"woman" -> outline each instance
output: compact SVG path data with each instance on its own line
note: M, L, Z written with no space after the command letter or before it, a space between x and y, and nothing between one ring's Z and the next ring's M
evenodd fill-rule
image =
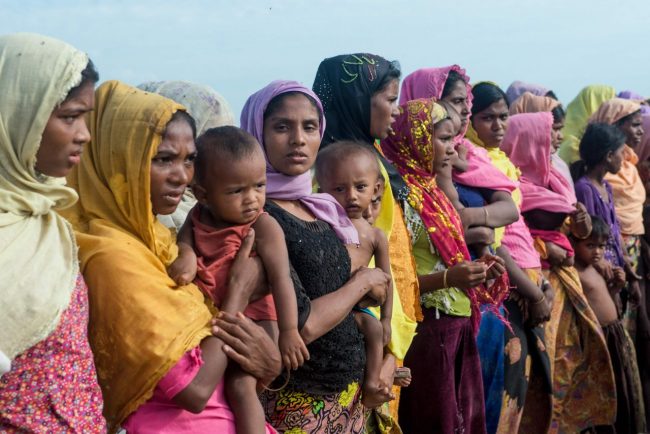
M560 148L559 153L560 157L568 164L572 163L579 160L579 143L589 119L592 114L596 112L602 103L615 97L615 91L613 87L602 85L590 85L583 88L573 100L567 105L565 125L563 132L564 139Z
M479 382L480 366L474 334L480 321L479 305L489 300L493 305L502 294L490 294L481 286L488 276L486 262L493 262L494 257L487 256L472 263L464 240L459 216L442 191L436 186L434 169L438 163L449 163L454 137L452 123L445 110L431 99L417 99L400 106L400 115L394 124L394 131L382 144L382 151L398 170L410 191L404 206L419 276L420 298L425 318L418 325L417 334L405 360L413 375L413 383L402 392L400 407L400 424L406 433L435 432L485 432L485 419L482 389ZM501 260L494 263L495 276L504 272ZM440 393L444 400L430 400L431 393Z
M580 211L576 212L576 198L570 186L551 164L550 156L553 117L549 112L513 115L501 147L521 170L522 211L536 239L544 243L562 246L567 251L564 258L556 262L551 258L544 262L545 273L556 292L550 321L545 328L547 349L550 357L553 377L553 414L550 432L578 432L601 425L612 425L615 414L615 397L612 368L603 334L593 310L589 306L581 286L578 274L572 264L570 246L565 234L569 232L580 239L586 237L591 230L590 221L580 204ZM570 216L570 225L563 223ZM559 231L564 224L566 233Z
M551 411L551 391L550 362L544 346L544 332L540 324L548 320L553 296L552 289L543 277L539 255L533 246L533 238L521 214L518 220L506 228L501 248L497 252L504 257L510 278L516 287L506 305L510 314L512 331L505 329L505 358L502 385L496 397L491 399L491 412L487 414L491 429L500 432L507 431L542 432L550 425ZM474 101L470 125L467 136L475 145L485 148L493 165L513 182L519 183L521 174L517 168L499 148L507 131L509 110L505 93L495 84L483 82L473 86ZM486 350L492 347L493 334L488 329L479 336L479 346L485 355L482 360L489 360L495 357ZM513 198L519 210L521 206L521 191L518 187L513 193ZM492 380L496 387L499 383L496 375L496 380Z
M377 55L360 53L337 56L323 60L319 66L313 86L314 91L322 101L327 123L323 140L323 147L335 140L353 140L365 143L376 151L381 163L382 173L385 180L380 213L375 223L386 235L389 241L389 252L393 282L393 297L392 334L384 364L382 379L391 383L397 360L403 360L415 333L416 321L422 318L418 297L417 277L400 202L408 193L406 186L398 172L380 153L376 142L385 139L391 130L391 125L397 113L397 101L400 73L399 64L395 61L391 62ZM399 389L395 388L396 399L391 405L391 415L396 418L399 398Z
M111 432L121 425L130 433L235 432L234 417L225 399L222 380L228 357L260 380L260 384L268 384L280 370L279 352L263 330L241 316L228 315L243 310L258 283L260 267L249 255L254 237L248 236L230 272L228 299L222 305L223 315L215 337L210 330L211 308L195 284L177 286L167 274L166 267L176 258L177 250L171 232L156 219L157 214L167 215L174 212L193 174L194 142L195 131L193 120L179 104L158 95L146 93L116 81L108 81L98 88L91 120L91 144L80 165L69 177L70 184L76 188L80 197L79 205L69 213L77 231L82 271L89 285L91 314L90 337L105 401L105 413Z
M320 433L326 430L341 433L364 433L365 410L361 402L359 382L363 377L365 353L362 337L354 322L352 308L363 299L369 304L368 297L383 303L390 277L378 269L363 269L351 276L351 265L347 251L334 231L348 231L353 227L342 208L328 195L313 195L310 170L314 164L324 130L324 116L320 102L314 93L300 84L290 81L274 81L248 98L241 115L241 126L256 137L265 152L267 163L267 196L266 211L277 220L284 232L292 268L292 278L297 294L299 329L310 353L310 359L298 369L287 373L276 382L275 389L266 389L261 398L268 421L280 432Z
M147 82L137 85L139 89L164 96L186 107L188 112L196 122L197 136L201 135L208 129L225 125L235 125L234 116L228 103L222 96L207 86L184 81L162 81L158 82ZM197 203L192 192L188 189L185 193L181 202L173 214L166 216L158 216L159 221L169 228L175 230L180 230L191 208Z
M79 160L79 156L90 138L84 117L93 107L93 91L98 75L86 54L63 42L42 35L22 33L0 37L0 86L3 96L0 100L0 238L0 267L4 276L0 280L0 352L5 354L7 363L0 377L0 432L105 432L106 426L102 414L102 400L87 335L88 313L87 287L79 271L75 238L69 223L56 212L70 206L77 200L76 192L65 186L64 177Z
M522 95L527 92L537 96L544 96L549 97L553 96L554 100L555 98L553 91L541 85L524 82L518 80L513 82L512 82L506 91L507 99L508 103L512 104Z

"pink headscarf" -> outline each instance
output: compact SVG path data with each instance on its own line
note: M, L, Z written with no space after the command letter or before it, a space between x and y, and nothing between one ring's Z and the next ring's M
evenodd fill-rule
M577 201L573 190L567 181L551 163L551 138L553 118L550 112L539 112L537 113L526 113L514 115L509 118L507 130L501 148L509 157L513 164L518 166L522 174L520 178L520 187L523 199L521 209L523 213L533 209L541 209L552 212L563 213L570 213L575 210L574 205Z
M455 182L469 187L491 189L489 190L512 192L517 188L517 184L511 180L496 168L492 164L486 150L475 145L465 138L466 131L461 131L456 140L456 145L463 145L468 149L467 158L468 167L465 172L452 171L452 177ZM419 69L405 77L402 83L400 95L400 105L408 101L423 98L430 98L441 99L444 87L450 72L455 71L462 77L467 89L468 107L471 111L472 96L470 80L464 69L457 65L438 68L425 68ZM468 121L464 130L470 125Z
M268 198L283 200L300 200L314 215L318 219L330 224L340 240L347 244L359 244L359 237L357 231L340 204L330 194L313 194L311 175L309 171L297 176L289 176L276 171L269 162L264 143L264 113L270 101L276 96L290 92L300 92L310 97L316 103L320 117L320 135L322 139L325 128L325 120L321 103L319 99L312 90L295 81L286 81L276 80L249 97L242 110L241 117L241 127L255 137L262 147L266 160L267 181L266 194Z

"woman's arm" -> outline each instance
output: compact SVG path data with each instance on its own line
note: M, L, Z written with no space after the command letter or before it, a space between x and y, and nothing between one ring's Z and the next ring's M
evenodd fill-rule
M451 267L447 270L426 275L419 275L418 278L421 294L447 288L451 288L468 289L476 286L485 281L487 276L487 268L485 264L478 262L465 261Z
M461 217L466 225L471 226L485 226L495 228L506 226L518 220L519 218L519 212L510 194L502 191L494 191L489 198L489 204L483 207L471 208L466 208L462 210Z
M373 228L375 236L375 248L374 250L375 264L387 274L391 275L388 240L383 232L377 228ZM392 333L391 328L391 322L393 307L393 295L392 278L387 291L385 302L381 305L381 319L380 319L384 333L384 346L388 345Z

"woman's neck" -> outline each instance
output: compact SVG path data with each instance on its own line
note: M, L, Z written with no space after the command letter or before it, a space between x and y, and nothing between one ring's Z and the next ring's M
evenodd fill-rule
M604 178L608 171L607 168L600 164L595 167L588 170L586 174L587 178L597 182L598 184L602 184Z

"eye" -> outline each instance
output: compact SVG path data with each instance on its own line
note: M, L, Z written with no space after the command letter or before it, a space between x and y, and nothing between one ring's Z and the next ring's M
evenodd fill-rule
M227 193L230 195L232 195L241 194L243 190L242 188L239 188L232 190Z
M262 189L266 187L266 183L258 183L256 186L257 189Z
M169 156L162 156L158 157L154 157L151 161L159 165L166 166L170 166L173 162L173 157Z

